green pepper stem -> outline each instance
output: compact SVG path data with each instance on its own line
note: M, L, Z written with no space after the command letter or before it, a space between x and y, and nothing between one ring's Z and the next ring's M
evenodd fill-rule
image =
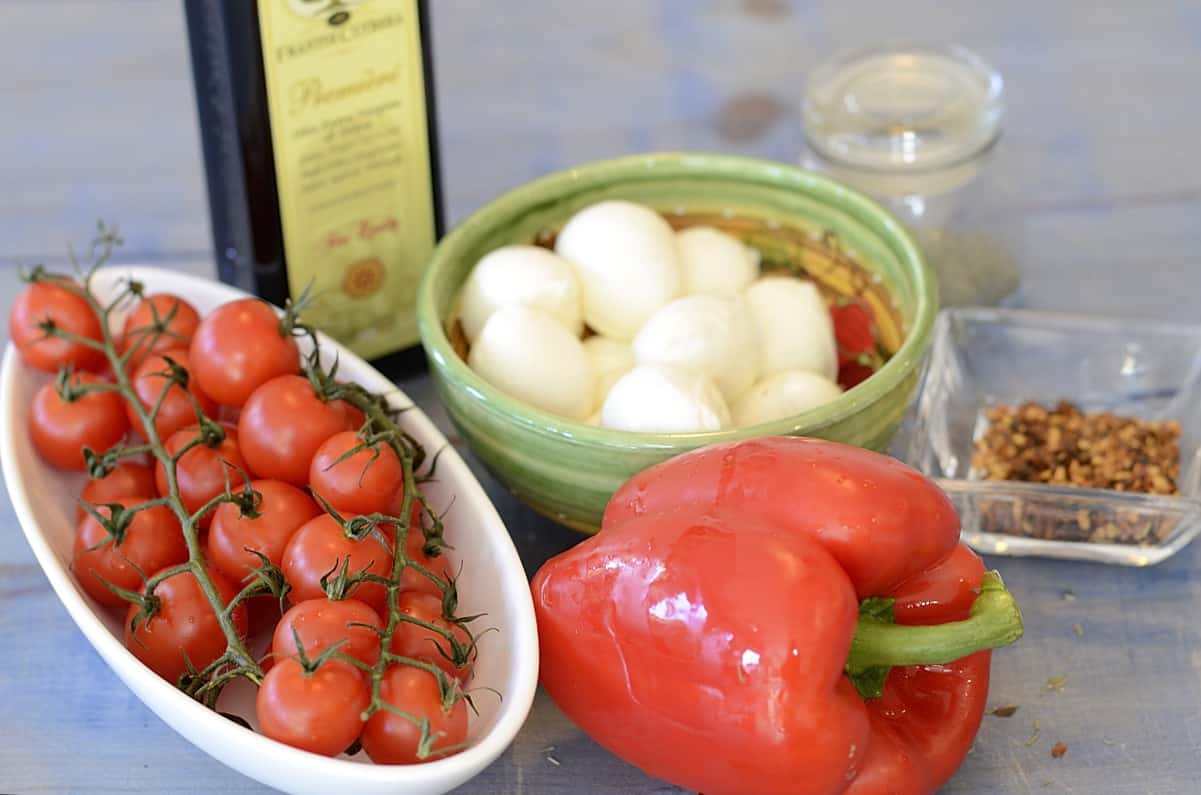
M1022 616L1019 607L997 572L991 571L984 575L979 594L971 605L969 619L937 625L900 625L862 617L857 626L848 661L848 669L861 670L876 667L950 663L981 650L1003 647L1017 641L1023 634Z

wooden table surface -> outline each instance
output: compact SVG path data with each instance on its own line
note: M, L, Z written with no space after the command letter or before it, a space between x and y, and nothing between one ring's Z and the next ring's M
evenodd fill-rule
M510 187L562 166L616 154L661 149L720 150L795 162L802 141L797 102L807 70L834 49L894 38L963 43L987 57L1007 79L1007 112L1003 139L971 202L970 224L1002 234L1024 270L1014 305L1197 322L1201 277L1201 7L1193 0L1130 2L885 3L862 0L616 0L563 3L440 0L433 4L447 198L453 221ZM180 4L158 0L0 0L0 309L5 313L17 291L16 262L62 262L65 240L85 241L97 217L120 221L127 243L121 258L212 274L206 200ZM1158 568L1137 570L1039 560L995 559L1026 611L1027 638L995 656L992 702L1022 705L1012 718L986 717L979 740L946 792L1196 793L1201 759L1201 545L1194 545ZM49 589L4 499L0 504L0 793L261 792L263 788L193 749L141 705L94 654ZM600 750L541 696L514 746L463 793L644 793L673 791ZM476 464L479 476L502 510L530 570L577 539L520 507ZM425 376L400 385L448 431ZM1045 681L1067 673L1062 691L1047 691ZM1063 759L1049 755L1057 740L1069 746Z

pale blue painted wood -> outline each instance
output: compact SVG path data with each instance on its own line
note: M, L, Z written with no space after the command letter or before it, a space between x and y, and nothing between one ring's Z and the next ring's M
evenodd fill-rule
M794 161L801 145L797 104L806 69L834 48L898 37L962 42L982 52L1005 74L1009 94L1006 133L975 198L975 225L1002 235L1022 262L1025 281L1013 304L1111 314L1201 320L1201 171L1194 154L1201 132L1201 11L1191 0L1124 4L1017 2L955 5L933 0L898 3L680 0L552 3L439 0L434 4L448 200L453 220L528 178L578 161L648 149L715 149ZM65 238L82 239L98 216L120 220L127 234L125 257L211 273L204 192L180 6L158 0L0 0L0 311L6 313L18 287L10 259L61 261ZM1186 793L1201 776L1201 549L1192 547L1158 568L1142 571L1034 560L994 559L1026 610L1027 638L995 658L992 701L1022 705L1012 719L987 717L974 751L946 792ZM173 734L111 675L59 606L28 551L5 499L0 504L0 793L261 792L262 787L220 766ZM514 747L463 793L635 793L672 792L599 749L542 697ZM509 524L529 570L576 539L519 506L469 457ZM418 377L400 384L448 431L427 379ZM1063 672L1070 678L1062 692L1044 692L1043 682ZM1065 758L1052 760L1049 747L1060 739L1070 746ZM1041 723L1041 740L1027 747L1034 719ZM753 119L730 114L738 107L754 109Z

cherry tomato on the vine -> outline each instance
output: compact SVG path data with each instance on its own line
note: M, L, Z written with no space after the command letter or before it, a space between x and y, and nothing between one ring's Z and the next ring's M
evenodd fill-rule
M176 463L176 479L180 499L189 514L198 511L208 502L224 492L228 483L231 493L239 489L245 481L246 464L238 446L236 431L231 427L225 427L225 437L218 445L211 447L201 443L183 454ZM175 455L201 432L198 425L177 430L166 439L165 448L168 454ZM166 468L161 461L156 463L155 472L156 485L160 495L169 496ZM199 521L200 526L207 527L213 518L210 510Z
M309 478L310 487L340 513L365 515L375 513L395 516L401 508L404 492L404 475L400 459L390 445L382 442L360 449L362 441L355 431L344 431L327 438L317 450L310 465Z
M289 595L294 604L311 599L325 599L327 595L320 585L321 578L329 572L331 581L346 563L349 575L363 571L386 578L391 574L393 556L382 541L370 534L358 541L348 536L336 520L328 514L323 514L311 520L297 530L285 549L281 568L292 589ZM376 582L359 582L347 595L366 603L383 617L386 610L386 587Z
M122 354L133 348L127 366L131 369L136 368L147 356L177 348L187 348L200 321L200 316L194 307L184 299L172 294L160 293L147 296L138 303L125 320L120 348ZM156 322L163 325L161 329L156 329Z
M188 558L188 551L176 516L167 506L154 506L136 511L119 540L115 540L95 516L88 514L78 523L74 544L72 568L82 588L100 604L108 606L121 606L126 602L107 588L102 580L127 590L136 591L142 586L142 575L185 562ZM123 496L109 499L105 502L119 504L127 508L134 508L146 501L137 497ZM108 519L112 510L106 505L96 506L97 512Z
M261 566L261 561L253 551L263 554L273 565L280 566L287 543L298 528L321 513L319 507L306 493L291 485L278 480L254 480L250 485L261 497L256 518L242 516L240 507L230 502L219 505L213 515L207 541L208 557L220 571L232 580L240 582Z
M87 447L98 455L117 444L128 432L130 427L126 416L122 397L116 392L103 391L89 392L69 402L63 400L53 383L49 383L42 386L35 395L30 409L29 430L34 445L43 458L58 468L73 470L86 470L83 448ZM74 373L70 379L74 386L100 383L101 379L89 373Z
M197 385L191 377L191 363L187 350L182 348L176 348L146 358L133 371L131 378L132 386L143 409L149 412L166 388L167 392L153 425L163 441L178 429L197 424L197 416L187 393L191 392L202 412L211 417L217 405ZM186 392L179 384L170 383L168 375L170 369L167 358L190 373ZM126 409L131 425L145 437L145 431L132 406L127 405Z
M448 583L452 576L451 564L444 550L436 556L429 555L424 551L425 537L422 525L422 518L425 514L422 504L415 500L412 507L410 524L406 539L406 553L409 560L438 577L442 584ZM406 566L401 577L401 590L412 591L431 594L441 600L443 593L443 586L413 566ZM392 537L395 529L386 525L382 528Z
M442 633L408 621L402 621L397 627L392 637L391 648L392 653L429 662L437 666L450 676L463 681L470 677L471 659L467 660L461 668L456 666L452 659L454 655L451 643ZM399 594L398 607L402 614L451 633L465 651L471 648L471 636L462 625L451 623L443 617L441 599L430 594L410 591Z
M339 652L373 666L379 658L381 641L379 633L371 628L382 631L384 626L379 614L371 607L358 599L346 598L341 600L313 599L294 604L282 617L274 630L271 647L279 658L294 656L298 650L293 631L299 636L306 655L311 659L329 647L340 641Z
M231 406L242 406L256 388L276 377L297 372L300 364L299 350L294 337L281 328L281 319L272 306L258 299L247 298L229 302L217 308L202 320L193 337L190 350L195 363L195 376L202 389L220 404Z
M84 338L98 342L102 339L102 331L98 317L84 298L68 289L66 283L43 280L30 284L16 299L9 316L9 336L23 361L34 368L54 373L64 366L71 365L77 370L97 370L105 364L106 358L103 352L76 341L70 341L57 336L48 336L39 324L47 320L52 321L57 328ZM71 283L72 288L82 289L82 285Z
M306 378L296 375L283 375L268 381L255 390L245 402L238 422L239 438L242 451L253 472L261 477L281 480L300 487L307 486L311 462L319 447L334 434L351 428L351 418L343 403L322 401Z
M446 749L462 744L466 739L468 719L465 701L460 697L447 709L443 708L441 690L436 677L428 671L403 664L394 664L385 671L380 684L380 696L387 703L419 719L428 718L431 738L430 754L424 759L419 756L419 745L422 738L421 728L411 720L386 710L377 710L368 720L360 737L364 750L376 764L411 764L438 758L446 754Z
M135 630L130 625L139 612L139 606L131 603L125 619L125 646L140 660L167 681L177 685L181 676L188 672L188 661L199 672L226 652L227 642L219 621L196 578L189 570L164 579L154 590L153 595L157 603L157 611L147 620L140 618ZM210 567L208 572L222 601L227 605L238 592L238 588ZM245 605L238 605L230 616L238 636L245 637L249 628Z
M120 461L109 474L101 478L89 480L84 486L80 495L80 502L95 505L106 502L111 502L120 497L129 497L144 501L158 496L153 470L147 465L131 461ZM88 514L81 504L77 508L77 520L81 520Z
M365 679L356 668L346 662L334 659L325 660L313 671L307 671L296 658L280 658L267 673L258 691L256 702L256 714L263 734L280 742L315 753L333 757L347 749L358 737L363 727L361 713L370 705L370 692Z

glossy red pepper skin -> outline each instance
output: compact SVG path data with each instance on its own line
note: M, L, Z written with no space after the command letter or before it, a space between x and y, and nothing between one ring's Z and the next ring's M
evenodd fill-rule
M606 507L601 528L613 527L639 514L655 514L684 505L759 519L772 526L815 537L831 552L852 581L860 598L881 595L950 554L959 541L959 519L948 497L922 475L892 458L851 446L813 439L773 437L711 446L682 455L637 474L618 490Z
M989 652L978 653L948 665L893 668L881 698L865 702L842 673L864 596L894 597L896 622L929 625L966 618L984 571L978 558L958 543L958 520L947 498L927 480L886 456L831 443L780 437L699 450L645 471L619 490L608 508L601 533L547 563L532 582L542 648L542 682L554 701L595 740L652 775L712 795L826 793L914 795L933 792L956 771L977 731L987 695Z

